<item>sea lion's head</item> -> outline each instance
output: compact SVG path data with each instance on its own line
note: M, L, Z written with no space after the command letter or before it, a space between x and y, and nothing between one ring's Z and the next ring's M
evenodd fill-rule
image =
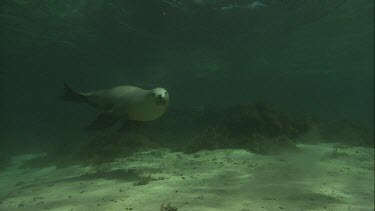
M152 92L152 97L154 101L157 105L163 106L167 106L169 102L169 95L166 89L162 88L153 88L151 94Z

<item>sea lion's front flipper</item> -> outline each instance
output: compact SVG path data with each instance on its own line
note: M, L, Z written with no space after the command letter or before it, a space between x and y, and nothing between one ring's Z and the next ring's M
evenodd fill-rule
M102 129L107 128L115 124L118 120L112 113L113 112L101 112L97 117L92 123L85 128L87 130L98 130Z

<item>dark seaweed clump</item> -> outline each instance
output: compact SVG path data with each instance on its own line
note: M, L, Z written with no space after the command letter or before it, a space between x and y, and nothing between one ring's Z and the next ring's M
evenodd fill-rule
M172 206L171 203L167 203L169 204L162 204L160 208L160 211L177 211L178 209L177 208Z
M210 150L231 148L236 149L244 149L255 153L269 155L283 152L299 151L295 143L306 141L300 138L308 134L314 133L315 137L311 140L323 140L327 142L337 142L347 144L354 144L358 146L373 146L374 135L368 129L357 123L349 121L342 121L326 122L314 119L310 115L281 112L268 102L257 102L253 104L238 105L227 108L211 108L198 111L178 110L171 109L167 114L160 119L149 123L145 123L135 130L119 131L114 128L95 132L89 132L87 137L78 144L63 147L58 145L45 157L35 159L28 163L28 167L35 167L39 165L56 164L62 165L72 163L80 162L84 164L98 164L111 161L117 158L124 157L143 150L162 147L187 153L194 153L201 150Z
M91 134L78 144L74 145L62 145L58 144L50 149L46 156L42 156L28 161L23 164L23 167L35 168L48 165L54 165L58 167L62 167L78 161L82 164L92 164L94 165L112 161L116 158L128 156L135 152L151 147L156 147L155 143L151 143L148 137L140 133L133 133L135 132L124 133L110 130L112 131L98 131Z
M202 150L211 150L229 148L234 148L245 149L255 153L266 154L273 154L288 150L297 150L295 139L308 132L311 126L310 119L305 115L300 115L284 113L277 110L270 103L262 102L258 102L253 104L233 106L228 108L211 108L199 111L177 110L171 109L165 116L158 120L144 124L139 128L135 130L119 131L114 128L95 132L88 132L88 136L81 142L69 145L67 144L59 144L49 150L47 156L37 158L26 163L24 166L31 167L36 167L46 165L52 165L63 166L70 163L78 161L85 164L98 164L111 161L120 157L126 157L136 152L152 148L163 147L187 153L193 153Z
M235 106L227 110L224 119L223 125L228 128L233 136L242 135L247 135L260 134L272 137L282 136L295 137L305 133L310 129L309 119L305 116L292 114L286 114L279 111L274 108L272 104L264 102L258 102L253 105L249 105Z
M190 153L205 149L236 148L243 148L256 153L267 154L272 154L284 150L296 149L295 143L295 139L300 136L307 133L311 127L311 120L305 115L300 115L283 113L275 109L272 104L264 102L258 102L254 104L240 105L231 107L222 111L221 114L216 116L214 121L209 121L211 124L196 134L191 140L185 150Z
M326 141L332 142L336 142L355 146L374 147L374 128L372 130L357 122L349 120L335 120L337 121L332 121L321 123L319 133L320 137Z
M149 147L155 146L148 137L140 133L128 132L130 133L124 133L116 131L106 132L96 132L92 136L79 146L74 158L78 158L78 159L88 163L99 163L111 161L115 158L120 157L125 157L130 155L133 153Z

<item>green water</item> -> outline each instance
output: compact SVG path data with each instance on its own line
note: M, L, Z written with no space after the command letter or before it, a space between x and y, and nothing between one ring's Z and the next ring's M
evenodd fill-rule
M0 8L0 163L9 163L9 156L24 153L46 153L63 166L87 159L89 163L106 162L119 155L127 155L145 148L164 147L189 153L205 150L240 148L259 154L271 154L283 147L295 149L295 145L302 136L318 133L319 140L363 147L373 147L374 111L374 2L370 0L216 0L89 0L1 0ZM139 130L132 131L130 135L112 131L87 132L83 129L99 113L89 105L68 103L60 99L64 82L82 92L114 87L120 85L132 85L147 89L158 87L165 87L170 93L170 104L166 113L159 119L147 123ZM125 145L120 140L134 140ZM85 156L78 158L73 156L80 153Z
M86 91L128 84L148 88L158 86L165 87L171 92L171 108L191 110L196 107L223 106L252 103L259 99L271 102L284 111L305 112L324 119L349 119L373 128L374 86L374 6L372 1L347 1L343 0L325 1L265 1L259 6L253 5L254 1L230 1L226 2L204 1L88 1L22 1L8 0L1 3L0 41L1 45L1 113L2 135L10 134L43 136L47 133L59 133L66 130L74 130L85 124L94 115L94 111L82 106L71 106L58 100L64 81L79 90Z
M84 106L74 106L62 102L57 98L62 94L63 81L79 90L88 91L122 85L134 85L146 88L161 86L169 90L171 97L171 109L192 109L210 107L224 107L252 103L260 99L272 103L278 108L284 111L307 113L321 119L355 121L373 128L374 92L374 6L372 1L347 1L343 0L325 1L265 1L254 5L254 1L230 1L226 2L204 1L87 1L22 1L8 0L1 3L0 41L1 45L1 128L3 136L34 136L48 139L52 136L59 137L67 131L79 131L96 113Z

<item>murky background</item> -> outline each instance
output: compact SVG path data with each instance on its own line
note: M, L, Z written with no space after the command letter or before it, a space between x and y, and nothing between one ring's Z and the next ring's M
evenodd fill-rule
M342 0L324 1L284 1L280 0L256 1L216 1L210 0L190 1L186 0L168 1L104 1L100 0L50 1L6 0L1 3L1 120L4 131L22 133L51 130L69 125L73 128L80 124L73 113L85 115L86 110L77 112L77 108L71 108L57 99L64 81L81 90L86 90L111 87L121 84L134 84L142 87L160 85L170 89L172 107L183 107L204 106L208 104L227 105L251 102L259 98L272 102L283 109L313 113L321 117L354 119L373 126L374 42L373 2L365 0L351 1Z

